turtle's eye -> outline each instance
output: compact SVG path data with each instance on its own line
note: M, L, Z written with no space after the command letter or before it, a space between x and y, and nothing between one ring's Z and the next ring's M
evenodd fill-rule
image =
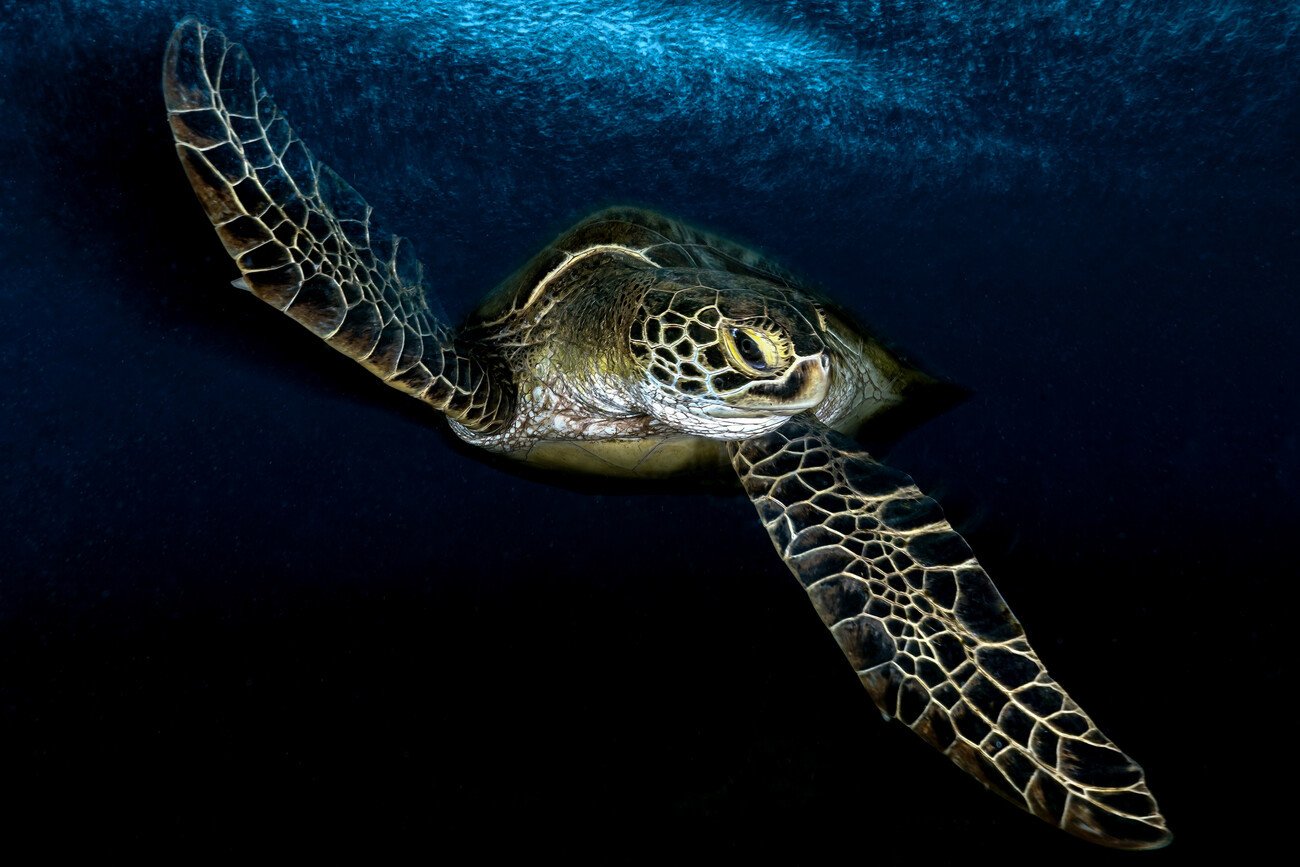
M741 372L754 377L779 372L787 362L788 351L783 351L783 346L778 336L770 333L763 329L740 325L726 325L722 330L722 342L732 363Z

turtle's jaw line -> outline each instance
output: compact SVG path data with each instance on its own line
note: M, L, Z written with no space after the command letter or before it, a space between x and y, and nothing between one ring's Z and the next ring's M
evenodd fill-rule
M718 418L763 418L784 417L788 418L816 407L823 401L825 394L824 389L817 394L803 400L787 402L773 405L744 407L740 406L721 405L706 407L705 412L708 416Z
M816 401L805 406L795 405L785 405L777 407L761 407L747 408L724 406L709 407L705 409L705 414L710 417L722 419L791 417L816 406Z

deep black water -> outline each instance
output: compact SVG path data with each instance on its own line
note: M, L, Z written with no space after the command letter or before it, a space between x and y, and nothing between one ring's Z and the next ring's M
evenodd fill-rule
M554 234L596 207L626 202L670 211L760 247L832 292L883 333L974 391L969 401L902 439L887 456L947 506L1060 680L1119 744L1141 762L1178 838L1153 864L1234 846L1247 855L1281 833L1282 805L1254 788L1294 765L1280 693L1293 660L1289 592L1295 578L1297 435L1297 3L1232 2L593 3L0 2L0 245L8 336L0 345L0 769L28 808L0 819L53 845L237 847L258 835L298 847L352 840L441 851L454 839L488 850L626 853L703 838L742 854L777 851L898 863L920 847L937 864L979 853L1096 863L1111 857L1006 808L900 727L882 723L742 499L715 493L577 489L514 476L472 459L426 414L227 283L234 275L173 158L158 85L162 48L174 21L191 11L243 42L303 138L418 247L446 307L460 314ZM626 831L620 850L596 848L611 828Z

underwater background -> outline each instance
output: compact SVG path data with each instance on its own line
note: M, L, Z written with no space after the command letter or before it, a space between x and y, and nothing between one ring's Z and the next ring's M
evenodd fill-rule
M158 83L163 47L175 21L191 12L243 44L303 140L368 199L389 228L413 240L440 301L457 318L557 233L598 207L626 203L656 208L758 247L819 286L971 397L892 444L884 456L942 502L1022 621L1047 666L1111 738L1143 765L1176 839L1149 861L1188 861L1222 849L1247 856L1284 837L1283 802L1259 789L1294 772L1288 713L1277 704L1293 671L1300 413L1297 386L1300 4L1262 2L576 2L0 2L0 253L6 334L0 352L0 769L25 806L0 818L7 832L66 846L243 850L256 838L304 848L342 844L601 856L616 862L656 846L945 864L985 855L1091 864L1122 857L1072 839L1002 803L897 724L882 721L743 498L714 489L641 490L521 477L475 459L436 419L228 282L236 276L175 160Z

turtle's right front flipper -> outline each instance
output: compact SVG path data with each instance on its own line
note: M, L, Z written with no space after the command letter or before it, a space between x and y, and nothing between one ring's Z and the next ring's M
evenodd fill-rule
M164 59L163 88L178 155L205 211L244 277L238 284L291 317L395 387L428 402L468 428L490 432L513 414L514 390L505 374L457 349L449 327L434 316L425 297L421 266L407 241L377 228L370 205L344 180L316 159L297 137L262 85L244 48L190 17L173 32Z
M1046 671L1019 623L963 539L950 526L937 503L920 492L909 477L879 463L849 439L804 416L774 431L729 445L733 464L784 562L808 591L811 601L883 714L899 719L985 785L1040 818L1091 842L1118 848L1147 849L1164 846L1172 839L1139 765L1117 748Z

